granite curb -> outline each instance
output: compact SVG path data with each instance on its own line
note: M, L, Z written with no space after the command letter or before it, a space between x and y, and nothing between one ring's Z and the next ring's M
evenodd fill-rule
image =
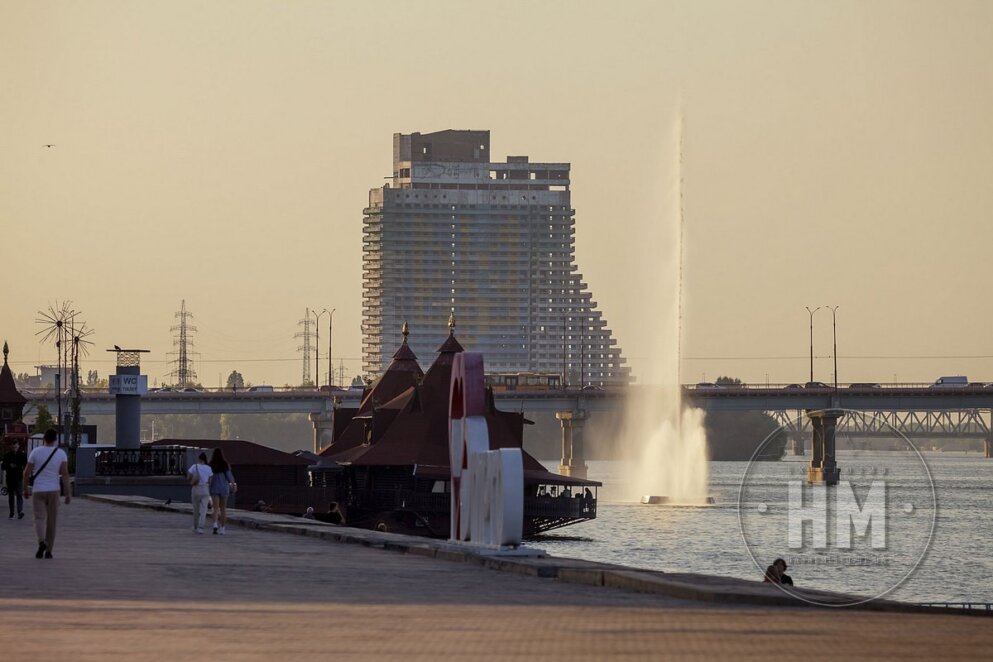
M252 529L304 536L338 543L351 544L449 561L475 565L498 571L577 584L610 588L633 592L663 595L672 598L722 605L807 608L816 609L842 608L881 612L993 616L989 611L923 606L887 600L874 600L852 606L853 596L814 590L798 590L788 593L776 586L740 579L697 575L690 573L666 573L562 557L538 556L499 556L440 540L340 526L287 515L254 512L232 509L228 515L228 524ZM91 494L82 497L93 501L127 507L158 511L192 514L192 505L185 503L169 503L147 497ZM807 602L804 598L826 603L819 606Z

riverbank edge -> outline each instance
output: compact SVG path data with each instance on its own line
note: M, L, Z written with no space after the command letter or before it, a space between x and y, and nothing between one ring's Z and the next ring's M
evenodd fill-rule
M543 556L498 556L448 541L346 527L290 516L231 509L228 513L228 524L252 529L304 536L332 542L350 544L480 566L502 572L641 593L657 594L679 599L722 605L809 608L827 609L834 608L897 613L937 614L993 617L991 611L922 606L888 600L873 600L852 606L853 596L816 590L794 590L789 593L777 586L755 581L689 573L669 573L562 557ZM187 503L167 503L149 497L89 494L81 497L96 502L126 507L192 515L192 506Z

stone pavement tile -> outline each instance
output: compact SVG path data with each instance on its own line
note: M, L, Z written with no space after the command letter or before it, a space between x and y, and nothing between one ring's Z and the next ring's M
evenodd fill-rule
M891 658L922 659L986 657L993 648L993 629L986 618L857 612L845 610L708 606L657 596L502 573L473 565L276 533L235 528L226 536L193 535L188 516L124 508L78 500L63 509L55 560L35 560L30 520L0 522L0 646L4 659L96 660L249 659L442 659L665 659Z

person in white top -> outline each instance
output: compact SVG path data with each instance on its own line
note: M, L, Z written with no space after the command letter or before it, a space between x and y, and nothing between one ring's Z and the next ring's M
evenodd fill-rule
M68 505L71 500L71 488L68 470L68 459L66 453L56 444L57 434L56 429L49 429L44 434L44 445L36 448L29 455L23 478L25 497L31 498L38 547L35 557L52 559L59 505L60 485L64 494L64 502Z
M198 457L198 463L191 466L187 473L187 479L191 487L191 500L193 508L193 516L194 522L193 531L198 534L203 534L208 506L210 500L209 489L209 483L213 472L207 462L207 457L205 453L200 453Z

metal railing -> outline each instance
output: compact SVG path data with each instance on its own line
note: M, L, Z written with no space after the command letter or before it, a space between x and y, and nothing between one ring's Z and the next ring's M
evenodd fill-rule
M917 603L918 606L927 607L934 607L958 609L986 611L993 611L993 603L983 602L932 602L928 603Z
M524 512L526 516L533 517L556 518L574 518L578 519L595 518L596 514L596 498L586 498L581 495L572 497L548 496L529 496L524 498Z
M95 455L95 473L99 476L185 476L186 468L186 448L143 448L141 449L109 449L97 451Z

